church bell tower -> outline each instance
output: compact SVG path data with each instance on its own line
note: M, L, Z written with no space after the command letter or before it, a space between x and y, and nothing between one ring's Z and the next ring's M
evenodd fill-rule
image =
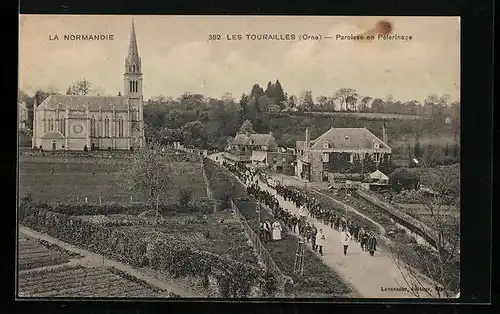
M135 29L134 22L132 22L132 30L130 36L130 41L129 45L128 54L125 60L124 87L124 96L133 99L137 99L142 98L142 66L138 51Z
M141 59L139 56L135 28L133 20L132 22L132 28L130 36L130 40L128 54L125 60L124 87L124 95L127 99L130 131L130 141L129 146L132 148L136 148L143 147L145 143L143 113L143 80Z

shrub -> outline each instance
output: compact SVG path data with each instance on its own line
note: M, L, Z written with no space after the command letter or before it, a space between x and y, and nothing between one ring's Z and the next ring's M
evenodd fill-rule
M189 210L191 203L193 195L193 192L190 190L181 190L179 193L179 197L178 204L180 207L181 211L185 211Z

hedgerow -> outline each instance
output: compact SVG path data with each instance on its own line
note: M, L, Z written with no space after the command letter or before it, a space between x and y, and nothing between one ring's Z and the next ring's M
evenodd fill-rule
M73 218L69 215L34 206L30 202L29 197L22 197L19 209L19 217L21 224L67 242L89 250L129 264L135 267L141 267L147 264L154 269L166 272L175 277L198 276L205 278L211 276L216 279L220 295L224 297L248 297L252 286L258 286L264 296L274 296L278 294L275 276L264 269L241 263L231 259L208 252L192 249L182 242L177 241L158 233L157 238L153 239L139 230L119 230L97 225L87 221Z

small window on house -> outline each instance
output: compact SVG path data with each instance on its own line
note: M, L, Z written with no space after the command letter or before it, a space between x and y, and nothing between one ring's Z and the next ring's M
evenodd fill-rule
M323 153L323 162L329 162L329 153Z
M354 155L352 154L350 154L349 162L352 163L353 163L354 159Z
M379 153L374 153L373 158L374 162L380 162L380 158L381 154Z
M346 135L345 138L347 140L349 140L349 136Z
M329 148L329 145L326 141L323 145L324 148Z
M377 141L375 144L374 142L374 147L375 149L379 149L380 147L380 145Z

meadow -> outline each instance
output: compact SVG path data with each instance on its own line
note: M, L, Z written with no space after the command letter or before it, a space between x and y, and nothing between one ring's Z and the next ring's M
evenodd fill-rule
M61 202L68 203L83 202L86 197L88 202L94 204L99 203L99 197L103 203L116 202L120 203L141 202L149 202L149 197L145 190L130 190L126 176L122 170L126 167L129 161L125 159L108 159L83 157L53 158L41 156L23 156L19 157L19 195L31 194L33 201L50 203ZM174 181L174 188L164 192L159 198L160 202L166 204L173 204L178 202L180 190L192 190L194 200L206 197L206 188L202 173L201 163L192 162L185 166L186 170L182 176L170 178ZM178 166L176 162L168 164L173 168Z

